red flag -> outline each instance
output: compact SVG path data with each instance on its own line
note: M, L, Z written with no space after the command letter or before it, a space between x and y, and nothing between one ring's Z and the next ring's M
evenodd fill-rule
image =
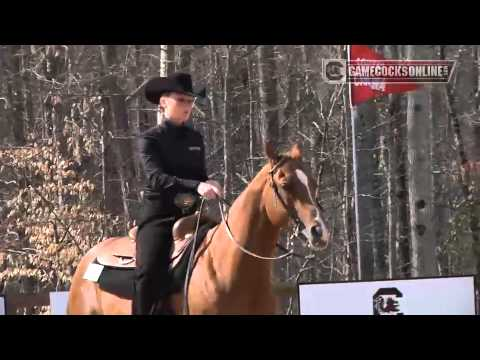
M400 84L384 83L380 84L376 83L359 84L351 83L351 99L352 105L357 105L368 100L394 93L400 93L418 89L420 86L416 84L406 84L404 83ZM350 45L350 61L365 60L386 60L384 57L368 47L364 45Z

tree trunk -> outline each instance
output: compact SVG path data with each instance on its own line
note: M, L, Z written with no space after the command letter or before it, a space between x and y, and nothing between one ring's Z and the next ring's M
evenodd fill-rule
M10 132L9 126L8 128L9 123L7 119L7 111L9 107L9 102L8 98L6 94L7 93L4 81L4 68L5 70L4 53L5 49L3 45L0 45L0 144L2 144L8 136Z
M449 193L451 193L451 188L450 177L448 176L449 160L449 149L451 138L449 133L447 100L444 95L446 90L444 84L439 84L431 88L432 115L433 131L432 152L434 197L433 218L433 226L435 230L435 237L441 249L449 239L449 233L450 219L453 215L449 208ZM445 256L438 254L439 258L439 275L448 275L448 270Z
M176 70L177 71L189 73L192 73L192 68L191 70L192 65L191 56L192 58L193 47L190 45L181 45L179 53L178 67L177 65Z
M475 151L473 160L479 163L480 161L480 121L478 116L478 112L480 109L480 72L479 68L480 60L480 45L474 46L474 64L477 66L474 66L472 74L475 79L475 96L476 98L475 105L477 112L473 123L474 143L474 147ZM477 183L480 179L477 173ZM477 188L478 190L478 183Z
M467 57L464 64L465 68L461 71L459 70L455 81L455 85L447 84L447 94L446 94L448 101L449 117L452 123L455 144L458 154L457 160L460 166L460 178L461 186L466 205L468 221L468 225L471 232L472 245L473 255L475 263L475 270L477 274L480 272L480 230L478 212L479 214L478 194L480 190L478 184L479 176L468 169L469 160L469 156L476 157L476 151L472 152L468 142L472 140L471 133L473 130L466 119L466 115L472 107L471 97L467 95L472 92L471 86L478 86L478 84L470 79L466 74L469 69L469 57ZM445 48L441 48L441 59L445 57ZM480 282L477 277L476 283L479 287ZM469 269L461 269L464 271L472 271ZM467 139L463 138L466 134Z
M232 147L232 128L231 99L231 74L232 58L233 46L227 45L225 48L225 62L223 78L224 83L223 86L224 91L223 102L223 112L222 116L223 120L223 144L224 154L223 158L224 166L224 187L223 191L228 201L231 201L233 196L232 192L233 186L233 174L235 174Z
M478 67L476 53L473 46L460 45L456 46L447 47L447 55L453 56L457 60L455 72L452 77L451 85L453 90L452 105L457 113L460 130L465 150L466 158L469 161L480 161L480 144L479 127L474 125L478 122L478 117L476 116L477 104L476 94L478 90Z
M342 132L344 135L344 145L342 149L343 163L344 172L343 177L343 191L342 214L344 237L343 253L344 255L343 264L344 268L342 272L344 275L344 280L352 280L354 272L352 260L353 260L353 244L352 213L352 185L351 181L352 175L350 170L351 168L351 149L349 145L351 142L351 135L349 132L349 126L346 125L350 123L350 113L347 106L348 102L348 99L346 95L346 87L343 96L343 121L341 122Z
M68 109L68 105L63 103L63 100L61 94L54 87L52 92L48 97L48 107L50 110L51 121L53 129L53 134L54 146L56 150L56 159L58 167L57 178L57 189L58 187L57 199L59 208L62 208L64 204L63 193L63 178L62 174L63 170L59 166L61 159L65 159L67 152L67 146L64 134L65 118L65 109ZM61 46L53 45L51 46L47 46L46 53L47 70L44 74L46 77L59 82L65 79L66 65L65 49Z
M175 67L175 46L173 45L160 45L160 75L161 77L165 77L169 75L174 71Z
M13 75L13 83L8 83L10 98L10 102L12 105L12 127L14 145L21 146L26 145L24 111L23 90L23 86L21 72L22 72L21 49L21 45L11 45L10 48L11 70Z
M385 153L385 135L388 131L388 127L385 125L372 124L375 126L374 135L377 140L373 154L374 158L376 171L372 174L373 178L372 187L373 185L373 197L374 206L372 209L372 214L374 226L375 239L374 248L374 277L377 279L383 279L387 277L387 244L385 236L385 228L386 224L385 209L387 204L383 201L384 197L383 195L387 186L386 182ZM375 49L378 53L383 53L383 46L376 46Z
M400 108L400 94L394 94L390 96L389 106L390 132L387 143L388 152L387 156L388 158L387 162L388 166L387 173L387 211L388 233L388 275L390 279L396 277L397 271L397 244L399 244L399 237L397 232L399 220L399 213L398 208L400 201L395 195L397 187L395 180L399 161L395 145L396 132L398 132L398 121L401 115L399 110Z
M374 210L377 206L377 201L373 196L374 191L372 177L375 172L376 168L373 152L376 145L376 137L372 127L376 122L377 117L375 104L371 101L360 104L352 112L354 125L357 129L356 133L357 137L357 161L358 201L358 220L360 232L359 236L360 242L361 280L372 280L374 277L374 245L376 241L376 232L374 220Z
M401 110L401 105L402 95L392 95L390 113L394 118L392 125L392 169L394 178L391 186L395 188L393 198L396 204L395 209L398 219L395 223L395 236L398 242L398 256L399 264L398 268L401 274L405 278L411 277L411 260L410 233L409 229L410 227L408 205L408 197L406 159L406 118Z
M58 146L58 151L62 156L66 156L66 143L64 135L64 108L68 108L58 91L53 87L47 99L47 106L50 112L52 128L52 133L55 146ZM65 50L63 47L55 45L46 46L45 69L44 74L46 78L58 82L62 82L65 78L66 66L67 62L65 60Z
M278 110L276 66L274 54L274 45L264 45L258 47L257 51L258 63L259 87L259 91L261 104L262 120L262 137L264 141L270 141L275 147L278 146L279 134Z
M102 96L102 103L103 109L101 122L102 126L101 131L102 161L102 177L103 199L105 211L117 215L128 213L128 211L125 207L124 187L122 187L124 180L123 174L119 174L122 168L120 165L121 161L116 144L112 136L115 132L113 103L108 96ZM100 47L104 80L102 82L102 91L109 93L115 93L116 88L114 70L115 72L115 62L116 52L115 45L101 45Z
M287 71L288 81L287 79L286 102L283 112L285 124L281 124L281 134L282 138L287 139L288 135L297 132L299 101L299 95L300 77L298 67L301 66L300 61L301 55L299 49L295 46L293 46L291 53Z
M217 89L219 88L218 83L218 78L220 77L219 66L218 62L219 62L216 46L212 45L209 48L210 52L210 56L209 60L213 75L209 77L208 86L208 97L210 106L210 124L214 124L208 128L208 133L207 137L206 146L207 154L213 153L214 150L218 148L220 143L218 133L218 128L220 123L219 119L218 100ZM223 141L223 131L221 140ZM213 162L213 158L211 161Z
M250 56L246 56L246 61L248 80L249 107L249 148L250 170L249 178L253 178L256 172L256 169L254 157L256 152L255 147L256 143L255 142L255 110L254 105L255 101L254 94L254 81L255 83L254 74L254 69ZM251 46L247 46L247 52L250 53L251 51Z
M129 206L129 200L137 197L138 183L137 185L135 169L133 163L135 160L130 131L127 108L123 92L118 83L116 72L119 65L118 55L117 54L118 50L116 46L109 45L104 47L103 51L104 57L104 67L111 70L111 75L104 80L103 86L106 91L112 95L104 99L109 102L108 107L111 111L106 115L111 117L112 130L112 134L106 134L114 137L111 141L116 160L117 170L120 177L123 207L126 223L131 220Z
M57 94L52 97L52 118L54 126L54 146L56 150L57 172L57 187L58 191L57 195L58 201L58 205L60 209L64 206L63 194L63 175L62 177L63 170L60 164L62 160L66 158L66 142L63 134L64 122L64 106L61 99Z
M174 45L160 45L160 67L159 71L161 77L166 77L172 73L175 69L175 49ZM157 125L161 125L161 114L157 112Z
M412 276L416 277L425 276L433 276L437 275L436 252L436 243L432 221L433 199L433 187L431 149L432 127L430 90L428 86L424 87L408 94L407 123L409 199L410 211L410 223L412 247ZM433 57L433 52L431 46L424 45L420 46L407 46L407 55L409 59L424 59Z
M134 107L138 109L135 112L135 117L133 129L135 133L139 134L144 132L150 124L148 124L148 118L144 111L140 111L145 105L144 96L137 96L134 101ZM135 64L136 74L134 82L135 88L137 88L141 85L143 81L143 77L141 75L142 64L140 59L142 52L142 45L134 45L135 51ZM143 176L141 167L141 163L138 151L135 151L136 147L134 146L132 150L133 152L134 159L133 163L136 182L139 186L143 180ZM140 192L138 190L136 198L140 201ZM140 186L138 189L140 190Z
M29 45L22 45L23 50L25 54L24 61L24 66L26 70L23 75L23 79L25 91L25 104L27 123L27 129L32 132L33 132L35 124L34 112L33 105L33 95L32 97L33 90L32 77L30 72L31 62L31 49Z
M300 91L300 99L299 104L301 108L301 114L299 114L300 133L307 146L304 147L304 159L310 163L310 167L315 177L316 173L316 162L315 149L318 144L316 140L320 136L316 128L315 130L313 123L317 117L316 114L315 107L320 106L319 102L324 100L322 99L317 99L314 90L315 79L311 71L311 65L309 60L311 59L309 46L302 45L300 48L300 53L302 61L302 67L304 71L302 81L301 80L302 85Z
M403 271L408 266L409 260L408 231L408 227L406 211L407 204L404 190L400 193L400 189L404 189L404 179L405 174L400 174L399 171L404 168L402 153L403 145L404 117L401 111L401 103L402 95L398 94L393 94L389 96L388 112L390 125L387 140L387 211L388 233L388 278L395 278L399 269L398 264L402 264L402 256L398 257L400 261L397 261L397 245L403 256ZM385 46L385 54L386 58L395 59L399 58L398 47L394 45ZM401 216L402 213L406 215Z
M377 175L374 175L374 179L373 184L375 200L377 204L374 214L374 220L376 232L376 242L374 246L375 265L375 279L383 279L387 278L388 274L387 259L388 261L388 243L385 234L386 219L388 218L388 201L385 201L384 193L388 186L387 182L388 178L387 169L387 159L388 157L386 145L386 134L388 131L387 126L383 125L379 130L380 134L379 141L378 161L377 166Z

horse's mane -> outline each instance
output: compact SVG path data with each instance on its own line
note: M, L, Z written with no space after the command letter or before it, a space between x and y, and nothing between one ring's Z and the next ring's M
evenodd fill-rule
M263 164L261 169L257 173L250 182L232 202L232 206L249 190L259 190L263 187L268 176L268 173L271 169L271 165L267 158L267 161ZM283 152L278 155L278 159L285 158L287 161L292 159L289 152Z

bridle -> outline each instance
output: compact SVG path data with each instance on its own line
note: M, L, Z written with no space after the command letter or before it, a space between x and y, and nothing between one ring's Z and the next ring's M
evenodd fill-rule
M298 214L290 208L289 208L284 200L281 195L278 189L278 186L274 180L274 175L283 164L287 158L282 156L276 164L272 168L269 172L270 178L270 185L272 188L276 197L280 202L284 209L287 213L290 219L292 219L297 227L297 228L302 225L302 223L298 216Z
M279 168L285 161L286 157L281 156L279 160L272 168L269 172L270 178L270 185L272 188L276 197L280 202L287 213L289 218L293 220L295 224L294 237L299 237L300 227L304 226L299 218L297 212L288 207L286 203L282 197L278 189L278 186L274 180L274 176L276 172ZM307 242L310 247L314 248L314 246L309 238ZM317 208L321 210L321 205L316 201ZM305 232L306 230L305 228L302 232L307 239L308 238Z

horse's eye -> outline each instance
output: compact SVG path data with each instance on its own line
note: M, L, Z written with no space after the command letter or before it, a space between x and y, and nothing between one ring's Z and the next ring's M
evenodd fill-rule
M282 179L281 186L285 188L285 189L289 189L292 185L293 181L292 182L292 177L291 175L287 175Z

